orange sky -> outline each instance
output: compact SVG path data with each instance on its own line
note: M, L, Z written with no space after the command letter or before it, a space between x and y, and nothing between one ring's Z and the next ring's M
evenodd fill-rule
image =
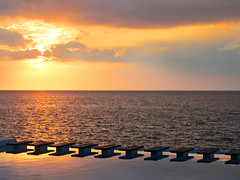
M142 0L137 7L126 0L118 7L116 2L109 0L109 8L114 5L114 13L104 6L97 6L101 1L95 0L95 4L89 4L83 1L70 0L68 6L59 0L58 8L54 6L55 0L49 2L45 1L39 2L24 0L14 4L4 0L0 6L1 13L0 18L0 90L240 90L240 69L240 22L233 6L229 7L229 3L215 3L220 8L232 8L227 11L211 14L210 9L215 8L203 0L202 5L209 7L205 14L195 17L198 11L181 12L184 18L180 18L176 12L181 11L180 7L174 5L178 1L172 1L173 5L163 4L170 9L177 9L175 13L162 12L160 19L157 15L152 0L149 1L150 5L146 6ZM137 12L146 7L146 16L139 19L142 15ZM187 7L186 0L182 0L182 7ZM78 12L75 6L82 5ZM236 8L240 4L234 1ZM159 0L159 7L163 2ZM127 10L125 5L130 5ZM124 13L129 13L127 18Z

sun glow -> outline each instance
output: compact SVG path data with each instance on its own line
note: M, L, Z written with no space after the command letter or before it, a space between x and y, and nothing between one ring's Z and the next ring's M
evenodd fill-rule
M45 60L46 59L42 56L40 56L36 59L30 59L28 62L30 65L31 66L37 69L39 69L45 67L47 63Z
M31 39L33 42L33 49L37 49L43 53L45 50L49 50L50 49L52 45L62 43L68 41L69 37L69 35L65 32L64 32L60 29L44 29L44 31L40 31L37 33L30 34L25 36L27 39Z
M20 32L23 36L25 40L28 40L29 44L28 42L27 48L30 49L36 49L43 53L44 51L49 50L50 50L53 45L56 44L62 43L66 43L75 39L76 39L77 36L78 38L79 32L65 27L55 26L57 25L45 23L41 21L30 21L32 22L27 21L29 22L24 22L15 24L8 27L8 29Z
M15 24L11 25L6 28L12 31L16 31L20 33L24 38L27 42L25 46L24 47L20 47L16 50L27 50L25 49L33 50L37 50L41 52L41 55L34 59L31 59L27 60L27 64L31 65L30 66L39 70L41 69L45 71L49 65L50 59L44 56L44 52L47 50L51 50L52 46L57 45L55 44L67 43L74 40L78 37L80 32L63 26L45 23L41 21L23 21Z

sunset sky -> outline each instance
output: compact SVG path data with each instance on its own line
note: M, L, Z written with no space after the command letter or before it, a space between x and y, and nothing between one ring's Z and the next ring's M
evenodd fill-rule
M0 0L0 90L240 90L240 0L123 0L119 1L111 0Z

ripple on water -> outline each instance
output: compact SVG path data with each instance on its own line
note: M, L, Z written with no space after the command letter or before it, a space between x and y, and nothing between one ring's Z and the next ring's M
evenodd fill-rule
M14 136L18 138L25 139L63 141L90 142L97 142L101 144L114 143L119 143L124 145L137 144L142 144L146 146L167 145L171 147L189 146L193 146L197 148L208 146L217 146L223 150L229 150L233 148L240 148L240 110L240 92L103 92L97 91L93 92L85 91L0 91L0 136Z

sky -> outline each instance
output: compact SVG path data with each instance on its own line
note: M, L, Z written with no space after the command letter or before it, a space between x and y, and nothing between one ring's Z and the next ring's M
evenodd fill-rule
M0 0L0 90L240 90L240 0L235 0L138 0L124 0L118 1L110 0Z

